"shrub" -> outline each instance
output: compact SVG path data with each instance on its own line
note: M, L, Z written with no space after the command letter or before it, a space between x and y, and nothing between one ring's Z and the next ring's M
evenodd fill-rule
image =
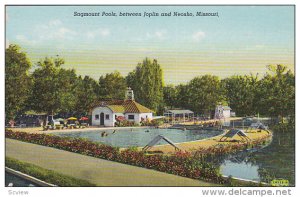
M161 125L164 124L164 120L162 119L155 119L151 120L147 119L146 120L142 119L141 124L143 126L154 126L156 127Z
M139 126L141 125L133 121L123 120L121 121L117 121L115 125L117 127L134 127Z

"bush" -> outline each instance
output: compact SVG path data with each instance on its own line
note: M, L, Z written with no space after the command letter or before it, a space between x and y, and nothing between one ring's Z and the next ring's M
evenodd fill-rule
M162 119L158 119L148 120L150 119L144 120L142 118L141 125L142 126L152 126L157 127L162 125L163 123L164 125L164 120Z
M117 121L115 125L117 127L136 127L141 125L133 121L124 120L122 121Z

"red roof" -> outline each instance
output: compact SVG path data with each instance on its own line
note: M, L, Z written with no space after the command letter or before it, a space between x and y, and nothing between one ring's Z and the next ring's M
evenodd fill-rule
M103 100L98 102L93 105L92 109L97 108L95 107L105 106L109 108L114 112L129 113L152 113L153 111L146 107L132 100ZM119 108L115 106L120 106L120 108ZM120 109L124 109L122 110L120 112Z

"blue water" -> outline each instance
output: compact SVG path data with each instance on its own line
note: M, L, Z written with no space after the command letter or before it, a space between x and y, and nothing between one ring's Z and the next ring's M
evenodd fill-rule
M168 129L160 129L138 128L132 129L134 130L128 129L124 129L118 130L114 133L114 129L106 130L91 131L73 132L55 133L55 135L72 137L77 138L86 138L92 141L99 142L109 145L117 147L130 147L135 146L142 147L148 144L152 139L158 135L162 135L170 140L175 143L192 141L199 140L215 136L221 134L221 131L215 130L190 130ZM167 144L165 141L162 140L157 143L157 145ZM101 134L104 131L109 135L105 137L102 137Z

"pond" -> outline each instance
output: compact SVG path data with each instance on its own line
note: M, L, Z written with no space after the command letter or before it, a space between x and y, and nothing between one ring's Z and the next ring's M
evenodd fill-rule
M265 147L258 149L254 151L250 150L241 152L220 160L219 162L221 173L228 176L231 175L234 177L253 180L258 181L268 182L274 179L288 179L291 187L295 184L295 131L290 131L282 132L278 132L274 132L272 141Z
M77 138L86 138L92 141L99 142L109 145L117 147L134 147L132 146L142 147L146 145L154 138L158 135L162 135L170 140L175 143L192 141L199 140L219 135L223 132L220 130L191 130L169 129L160 129L138 128L134 128L133 130L129 129L122 129L116 130L112 129L91 131L83 131L67 132L55 133L55 135L72 137ZM167 144L165 141L162 140L157 143L157 145ZM105 131L108 135L102 137L101 133Z

